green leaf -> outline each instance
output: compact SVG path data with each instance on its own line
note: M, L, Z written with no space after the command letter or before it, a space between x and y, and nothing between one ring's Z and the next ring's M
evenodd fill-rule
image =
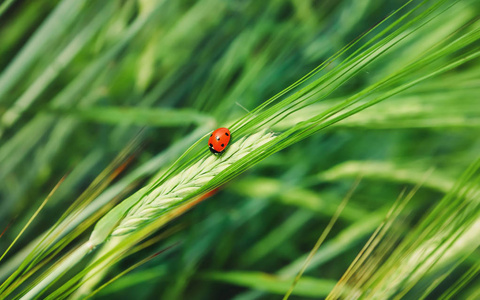
M422 167L421 163L407 165L396 163L390 161L386 162L382 161L346 161L335 166L317 175L319 180L332 181L348 178L355 178L359 176L368 179L386 181L402 184L407 183L412 184L416 184L424 178L427 167ZM444 193L448 192L454 183L453 179L438 171L436 171L423 181L424 182L422 186L430 188Z
M213 122L212 118L193 109L179 109L157 108L127 107L90 107L85 109L73 110L63 112L86 121L90 121L111 124L123 124L125 123L135 125L154 126L163 127L184 126L192 124L200 125L204 123L209 123Z
M200 278L208 280L213 280L236 285L252 289L260 290L274 294L278 294L282 295L286 293L290 286L294 278L283 278L270 274L258 272L248 272L234 271L232 272L213 272L203 273ZM297 296L316 297L325 297L332 289L336 285L336 280L322 279L305 276L303 276L299 281L292 294Z

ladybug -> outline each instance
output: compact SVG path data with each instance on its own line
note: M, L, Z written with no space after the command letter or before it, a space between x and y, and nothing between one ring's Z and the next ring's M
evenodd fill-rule
M228 145L230 141L231 137L230 131L226 128L219 128L215 130L214 130L210 137L208 141L209 148L212 153L215 154L219 154L223 152Z

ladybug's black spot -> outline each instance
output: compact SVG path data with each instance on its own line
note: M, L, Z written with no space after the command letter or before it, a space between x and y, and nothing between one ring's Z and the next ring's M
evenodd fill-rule
M211 142L209 145L212 149L213 146Z
M230 136L229 135L226 131L225 134L226 136Z
M212 137L214 135L212 134L209 136Z
M219 141L220 139L220 137L218 136L216 136L216 140Z
M224 144L221 144L222 147L224 147Z

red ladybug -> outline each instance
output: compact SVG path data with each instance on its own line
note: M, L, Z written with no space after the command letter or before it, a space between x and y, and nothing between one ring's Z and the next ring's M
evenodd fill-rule
M226 128L218 128L211 134L208 142L210 151L214 154L218 154L223 152L228 145L229 141L230 141L231 137L230 131Z

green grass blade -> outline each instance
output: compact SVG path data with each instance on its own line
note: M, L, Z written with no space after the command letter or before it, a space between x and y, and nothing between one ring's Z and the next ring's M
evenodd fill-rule
M205 280L212 280L246 287L252 289L256 289L275 294L281 295L288 291L290 280L280 278L274 275L257 272L237 271L235 272L211 272L202 274L201 278ZM333 287L336 281L309 277L302 277L299 281L297 286L292 294L297 296L312 297L325 297Z

